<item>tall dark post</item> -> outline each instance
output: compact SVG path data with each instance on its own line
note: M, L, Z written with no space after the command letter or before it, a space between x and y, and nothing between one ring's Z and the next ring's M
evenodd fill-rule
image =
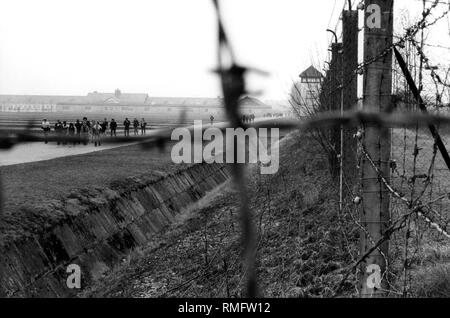
M364 93L363 106L366 111L382 113L388 112L391 106L392 82L392 52L391 48L393 40L393 0L365 0L364 59L367 63L364 72ZM361 255L367 253L382 237L389 225L390 215L390 196L388 190L369 160L364 160L362 167L362 201L361 222L364 229L361 233ZM386 271L388 252L388 241L379 248L371 253L361 266L360 292L362 297L382 297L386 296L387 283ZM389 128L365 125L363 144L364 148L386 180L390 181L390 155L391 137Z
M351 11L343 11L343 97L343 110L348 111L354 109L357 104L357 75L355 71L358 65L358 11ZM357 145L356 139L353 137L356 128L344 127L343 136L343 172L346 183L351 187L355 186L356 175L357 157L356 153Z
M332 44L331 50L332 54L332 57L330 65L330 93L329 91L330 97L330 111L336 112L340 112L341 108L342 89L343 77L343 62L342 58L343 54L343 47L342 43L336 43L338 42ZM341 132L338 126L331 128L330 135L331 144L334 148L335 152L334 157L332 164L331 170L333 178L337 178L339 174L339 158L341 142Z

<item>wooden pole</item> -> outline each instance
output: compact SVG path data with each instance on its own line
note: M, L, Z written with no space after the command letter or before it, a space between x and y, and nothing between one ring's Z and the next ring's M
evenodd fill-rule
M358 11L348 10L343 12L343 66L343 111L349 111L357 107L357 76L355 72L358 65ZM356 184L357 158L356 154L357 144L356 139L352 137L356 132L356 127L344 127L342 140L343 146L342 160L343 162L343 173L346 185L352 188Z
M364 59L367 64L364 71L363 106L366 111L386 113L391 109L392 96L392 52L391 48L393 39L393 0L365 0ZM362 162L362 199L361 224L364 229L361 234L361 255L365 254L375 243L381 239L389 225L390 217L390 195L377 173L367 159ZM361 265L360 297L385 297L388 288L386 275L389 244L387 240L380 248L371 253ZM364 130L363 146L387 181L390 182L390 169L391 137L389 128L365 125ZM385 49L389 49L388 54Z
M342 92L343 72L342 65L343 47L342 43L334 42L331 47L332 56L330 69L331 77L331 81L330 90L331 88L330 110L336 112L341 111L342 105ZM340 154L341 140L341 131L340 127L332 127L330 132L331 138L330 138L332 146L334 147L334 156L331 169L332 177L336 179L339 175L339 164L340 158L337 156Z

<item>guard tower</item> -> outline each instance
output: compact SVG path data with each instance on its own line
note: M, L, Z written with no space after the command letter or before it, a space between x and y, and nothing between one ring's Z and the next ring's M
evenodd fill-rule
M318 101L321 85L323 81L323 77L322 73L312 66L311 66L304 71L299 76L301 80L297 87L301 95L303 101L306 105L304 106L311 106Z
M310 66L310 67L301 73L299 77L301 78L301 83L315 84L319 84L320 85L322 83L323 77L322 73L312 66Z

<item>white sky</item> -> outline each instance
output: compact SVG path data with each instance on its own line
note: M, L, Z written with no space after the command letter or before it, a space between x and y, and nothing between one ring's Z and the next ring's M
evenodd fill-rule
M211 0L0 0L0 94L67 94L84 95L93 90L110 92L119 87L124 92L137 92L148 93L152 96L185 96L214 97L220 95L219 85L216 77L209 71L216 67L216 28L215 15ZM227 29L240 62L269 71L271 76L265 79L251 78L251 87L257 90L264 89L264 95L260 98L277 99L284 98L298 74L313 63L320 63L327 55L327 49L330 38L326 31L327 27L335 28L339 14L347 0L221 0ZM416 0L397 0L397 7L413 7L420 2ZM449 47L449 35L445 32L446 42Z

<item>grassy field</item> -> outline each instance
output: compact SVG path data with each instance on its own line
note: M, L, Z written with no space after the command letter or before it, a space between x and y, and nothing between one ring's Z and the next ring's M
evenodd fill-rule
M37 162L5 166L0 167L0 173L2 184L2 214L0 218L0 244L2 235L7 232L16 237L15 233L33 233L44 230L47 223L57 220L60 213L64 214L64 208L60 205L69 197L76 196L76 192L86 191L90 189L111 187L119 184L124 185L129 177L152 176L160 174L159 172L172 172L182 169L185 165L174 164L170 153L175 142L168 142L164 151L156 149L143 151L140 145L128 146L107 150ZM194 157L194 151L190 154ZM224 148L226 142L224 138ZM206 141L203 146L207 145Z
M95 187L104 188L118 182L124 182L127 178L135 176L158 174L158 172L170 172L181 168L181 166L173 164L170 155L170 146L162 152L157 149L143 151L140 145L134 145L80 155L60 158L45 161L0 167L0 171L2 186L2 199L3 211L0 221L7 221L12 219L19 220L22 216L24 224L26 216L22 214L29 210L37 211L41 209L50 211L53 200L61 200L68 197L71 192ZM0 222L0 226L9 227L5 222Z

